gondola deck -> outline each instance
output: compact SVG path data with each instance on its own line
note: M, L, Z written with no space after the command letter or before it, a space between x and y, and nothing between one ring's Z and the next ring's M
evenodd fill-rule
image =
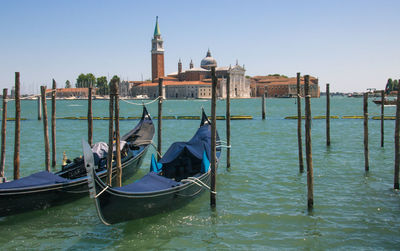
M0 217L29 211L37 209L41 209L56 205L64 204L82 197L88 194L88 189L87 185L88 179L84 165L84 159L77 159L79 160L64 167L62 171L55 173L50 173L46 171L36 173L20 179L0 184ZM145 107L143 107L142 120L129 132L120 138L127 142L126 156L122 158L123 180L125 180L137 172L150 145L155 132L153 123ZM105 163L104 165L97 168L96 173L100 179L105 179L107 170ZM113 171L113 175L117 172L114 164Z
M155 163L154 157L152 157L152 166L150 172L136 182L117 188L112 188L105 184L96 174L93 170L93 159L91 160L88 146L83 145L85 156L88 156L85 163L90 179L88 183L91 198L94 198L97 212L100 219L104 224L108 225L149 216L177 209L188 203L201 194L204 190L209 189L211 173L208 160L211 155L211 124L204 112L201 121L200 127L190 141L186 142L174 142L161 159L159 163ZM220 147L217 147L217 161L220 155ZM162 165L159 171L154 165ZM217 134L217 142L219 138Z

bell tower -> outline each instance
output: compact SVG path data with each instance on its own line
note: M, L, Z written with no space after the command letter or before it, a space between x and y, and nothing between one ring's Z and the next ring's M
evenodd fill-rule
M153 39L152 40L152 48L151 52L152 62L152 81L154 82L157 78L164 77L164 53L163 40L161 39L161 35L158 23L158 15L156 18L156 22Z

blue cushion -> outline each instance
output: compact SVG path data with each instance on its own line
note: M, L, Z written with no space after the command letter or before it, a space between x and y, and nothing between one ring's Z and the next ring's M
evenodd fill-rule
M162 169L162 164L157 162L154 156L154 154L152 154L151 161L150 172L152 172L159 173Z
M23 178L4 183L0 184L0 189L8 189L21 188L32 187L50 185L54 184L67 182L68 180L57 175L46 171L40 171L42 172L35 173Z
M144 176L140 179L133 183L120 187L115 188L115 190L117 190L125 192L154 192L156 191L163 190L180 185L181 183L165 177L159 175L153 172L150 172Z
M204 150L203 155L201 166L201 173L205 173L208 172L210 166L210 162L207 157L206 150L205 152Z

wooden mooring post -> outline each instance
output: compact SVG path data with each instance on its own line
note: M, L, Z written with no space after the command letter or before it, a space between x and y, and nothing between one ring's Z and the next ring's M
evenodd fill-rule
M43 117L44 135L45 155L45 166L47 171L50 171L50 159L49 142L48 123L47 111L46 92L46 86L41 86L41 95L42 103Z
M212 89L211 110L211 122L212 120L211 127L211 182L210 201L210 205L213 207L217 206L216 205L216 95L217 79L215 73L215 66L211 66L212 84Z
M52 87L52 116L51 120L52 124L51 123L52 141L52 168L55 168L56 166L56 82L53 78Z
M300 73L297 73L297 112L298 116L297 120L298 124L297 130L298 140L298 147L299 165L299 169L300 173L303 173L304 171L303 155L302 144L302 128L301 130L302 122L301 103L301 89L300 84L301 78Z
M330 140L330 84L326 84L326 142L327 146L330 146L331 141Z
M307 201L308 209L311 210L313 209L313 203L314 205L313 196L313 171L312 154L311 131L311 106L310 102L311 96L309 92L309 75L305 75L304 77L305 83L305 124L306 146L306 151L307 173L307 189L308 187Z
M87 117L88 121L88 143L91 147L93 143L93 120L92 103L92 83L91 83L88 88L88 113Z
M384 147L384 107L385 91L383 90L381 90L381 147Z
M159 78L158 87L159 100L158 101L158 116L157 141L157 161L160 161L162 154L162 111L163 93L163 78Z
M19 72L15 72L15 130L14 157L14 180L19 179L20 175L20 115L21 111L20 104L20 74Z
M0 183L6 182L5 181L5 171L4 173L5 168L5 164L6 136L7 108L7 94L8 90L9 89L5 88L3 90L3 104L2 109L3 109L2 113L2 117L1 136L1 151L0 170Z
M230 160L230 149L231 145L230 138L230 99L230 77L229 73L227 77L226 92L226 130L227 144L227 148L226 153L227 151L227 161L226 159L227 164L227 168L229 169L231 165Z
M37 102L38 116L38 120L41 120L42 115L41 106L41 95L38 95L37 98Z
M119 80L114 80L113 82L113 86L115 113L115 117L114 115L115 121L115 132L116 150L116 154L115 152L116 158L116 168L117 172L116 179L116 186L121 188L122 184L122 167L121 162L120 141L119 120Z
M262 97L262 120L265 120L266 115L265 112L265 92L264 90Z
M400 123L400 92L397 93L396 112L395 132L394 142L395 144L395 156L394 175L394 189L399 189L399 172L400 152L399 137Z
M107 183L111 188L112 184L112 175L113 155L113 136L114 132L113 123L114 110L113 112L114 104L114 99L113 88L111 87L112 81L110 84L109 104L109 140L108 145L107 164Z
M365 167L365 171L368 172L369 170L369 159L368 134L368 93L364 93L363 96L363 107L364 117L364 121L363 126L364 124L364 151Z

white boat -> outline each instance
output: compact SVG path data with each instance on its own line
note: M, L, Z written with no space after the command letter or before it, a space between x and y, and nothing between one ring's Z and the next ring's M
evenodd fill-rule
M138 95L137 94L136 99L147 99L150 98L146 95Z

